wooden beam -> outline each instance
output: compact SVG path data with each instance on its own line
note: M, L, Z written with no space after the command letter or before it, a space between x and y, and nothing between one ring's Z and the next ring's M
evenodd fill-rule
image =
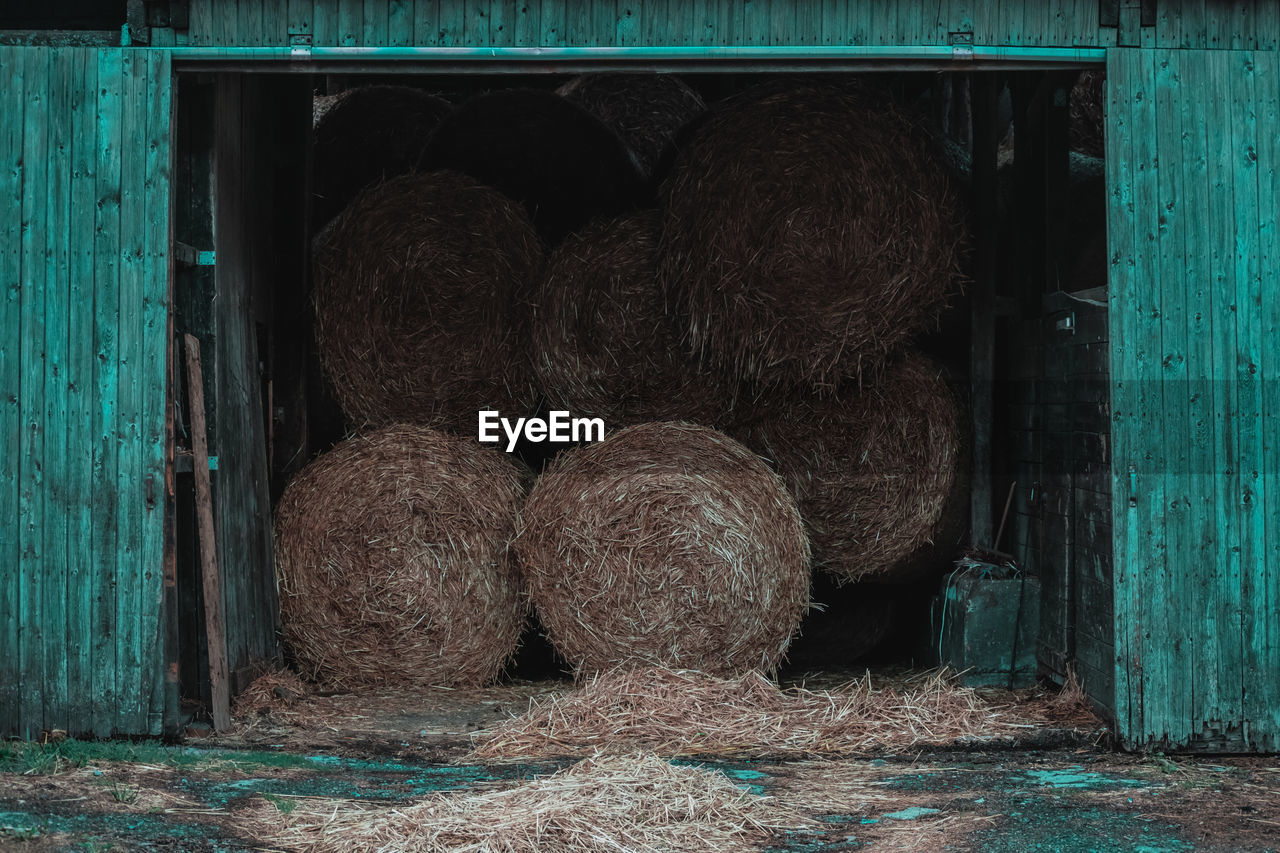
M212 699L214 731L226 731L230 726L230 706L222 589L216 544L207 441L200 348L198 339L187 333L185 340L187 359L188 391L200 553Z
M976 247L971 322L971 410L973 434L973 466L971 486L971 538L976 545L991 547L993 531L992 478L993 471L992 432L994 417L993 386L994 373L998 220L998 184L996 179L998 139L999 81L993 73L977 73L970 76L972 111L972 177L976 230Z

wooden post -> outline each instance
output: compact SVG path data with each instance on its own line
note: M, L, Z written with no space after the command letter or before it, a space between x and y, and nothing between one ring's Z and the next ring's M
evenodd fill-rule
M975 545L992 547L993 519L992 479L993 473L992 432L994 417L993 383L994 379L996 288L997 263L996 259L998 186L997 179L999 80L990 72L971 74L972 132L972 183L976 216L976 263L971 316L971 411L974 443L973 448L971 492L971 538Z
M216 545L206 429L206 413L203 395L203 382L199 340L187 333L185 339L192 446L201 567L214 727L219 733L230 728L230 706L222 586Z

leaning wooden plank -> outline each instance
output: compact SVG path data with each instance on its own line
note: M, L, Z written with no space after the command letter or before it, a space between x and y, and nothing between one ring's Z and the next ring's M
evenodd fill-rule
M145 184L146 105L148 94L145 52L127 51L122 55L123 68L120 203L120 280L118 341L118 402L115 431L119 446L116 501L117 527L116 556L116 658L118 725L121 732L131 734L144 731L148 680L143 677L146 665L142 658L144 608L142 535L144 498L142 435L142 314L146 287L143 261L145 225L150 212L146 209Z
M24 48L0 46L0 77L6 84L0 87L0 114L8 117L0 123L0 288L0 391L0 518L7 521L0 525L0 722L0 735L16 734L20 716L21 678L19 635L21 577L18 527L11 520L19 518L19 492L22 422L20 407L21 354L21 290L20 285L23 182L22 178L24 111L27 95L24 85Z
M184 335L187 364L188 390L201 569L215 731L225 731L230 727L228 670L226 656L223 598L217 551L209 469L202 373L200 361L200 343L193 335Z
M73 86L74 58L81 48L64 48L52 50L49 86L48 155L45 184L44 283L45 316L42 331L30 330L43 337L44 371L43 429L44 433L43 485L43 600L45 729L67 729L68 698L67 661L69 651L67 617L68 517L73 499L67 484L67 361L69 342L70 185L71 159L71 102Z
M97 65L97 147L93 298L94 321L93 344L94 357L92 435L93 443L91 516L93 525L91 589L92 625L92 719L96 736L113 734L117 706L116 653L117 630L116 607L118 468L119 455L116 428L119 368L118 357L120 276L120 195L122 130L123 54L119 49L99 51Z
M67 423L68 467L67 487L73 503L69 520L70 542L68 572L68 684L72 701L67 731L75 736L92 732L91 703L82 700L92 693L93 673L92 645L93 535L92 501L94 376L94 263L97 145L97 53L88 49L77 52L72 125L72 169L70 240L70 296Z
M141 434L142 471L142 585L140 626L142 677L151 676L152 687L145 733L156 735L161 733L164 704L163 638L167 613L163 612L166 515L170 506L167 458L169 401L170 282L169 237L172 217L170 200L171 72L168 52L153 50L146 53L149 88L144 145L147 220L140 224L144 232L144 297L140 331L143 347L140 369L143 388Z
M24 114L23 178L20 294L20 348L21 372L19 398L21 421L19 514L20 570L21 724L24 735L38 735L43 726L44 676L43 648L45 639L42 605L44 583L43 518L44 395L45 387L43 344L46 281L45 240L50 226L46 199L51 61L53 48L28 48L25 57L26 100Z

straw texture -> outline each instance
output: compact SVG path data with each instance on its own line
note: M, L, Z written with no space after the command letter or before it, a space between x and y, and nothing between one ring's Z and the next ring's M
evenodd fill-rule
M747 90L717 105L682 151L665 188L662 276L687 320L691 345L731 375L777 386L804 385L824 393L834 392L842 380L876 370L887 355L934 322L957 281L963 225L938 146L887 102L847 83L777 84Z
M273 807L261 807L253 830L274 845L335 853L362 851L403 851L417 853L681 853L752 850L784 829L815 828L816 822L800 812L739 788L722 773L691 767L675 766L649 754L591 757L557 773L496 790L443 793L409 806L392 808L329 800L294 799L286 816Z
M774 668L779 661L808 604L808 546L798 513L782 482L751 451L719 432L690 424L666 422L627 427L600 443L563 453L537 481L525 507L515 545L529 594L551 641L579 674L589 674L622 663L694 667L717 673Z
M315 220L319 226L329 222L366 187L392 177L410 172L415 168L431 132L452 107L447 101L418 89L404 86L376 85L350 89L332 98L320 114L313 133L312 172Z
M316 240L314 277L317 347L345 415L355 424L381 425L402 420L475 434L478 409L488 408L514 414L530 410L533 396L526 355L529 293L541 271L542 255L536 235L521 208L493 190L457 173L429 173L394 178L364 193Z
M649 750L665 756L728 755L791 758L861 754L877 750L903 750L920 746L942 746L969 737L991 737L1015 731L1021 720L981 700L975 690L956 685L946 671L926 672L897 689L875 688L869 675L835 690L812 691L796 688L783 691L757 671L732 678L717 678L701 672L648 668L620 669L599 675L572 693L532 701L527 712L476 734L472 759L527 759Z
M718 375L705 373L683 347L679 325L668 310L657 277L658 214L647 212L595 224L567 240L550 258L536 303L533 327L533 363L536 380L553 408L567 409L577 416L602 417L609 428L661 420L683 420L716 426L732 407L727 385Z
M467 439L416 426L394 425L346 440L308 465L286 488L275 513L275 546L284 640L302 676L334 689L374 684L480 685L494 679L515 650L526 614L507 552L523 490L520 472L501 453Z
M815 566L841 580L912 581L928 570L911 559L943 533L949 504L964 496L953 494L962 455L957 403L937 369L925 357L910 353L893 365L879 383L832 398L788 398L757 407L768 414L736 432L747 445L772 463L797 501L809 535ZM945 571L946 559L934 568Z
M631 74L604 73L578 76L558 89L558 93L583 107L609 127L627 144L643 176L651 180L674 153L677 135L683 128L698 118L707 109L703 99L679 78L669 74Z

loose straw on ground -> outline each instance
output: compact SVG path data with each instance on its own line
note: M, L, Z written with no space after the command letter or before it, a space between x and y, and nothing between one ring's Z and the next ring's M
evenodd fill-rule
M632 670L618 669L598 676L573 693L533 702L524 714L477 734L472 755L476 760L586 755L599 751L622 752L643 749L670 756L723 755L793 758L846 755L952 744L963 739L1008 735L1018 730L1020 721L1003 707L984 702L973 689L959 686L941 670L896 689L876 688L869 675L835 691L781 690L758 672L734 678L718 678L696 671L647 668Z
M560 772L504 789L439 794L407 807L387 808L323 799L293 798L286 815L276 805L261 807L252 822L259 838L274 845L316 851L389 851L491 853L593 853L597 851L632 851L636 853L668 853L751 850L781 830L814 827L813 820L735 785L721 773L672 765L652 755L592 757Z

